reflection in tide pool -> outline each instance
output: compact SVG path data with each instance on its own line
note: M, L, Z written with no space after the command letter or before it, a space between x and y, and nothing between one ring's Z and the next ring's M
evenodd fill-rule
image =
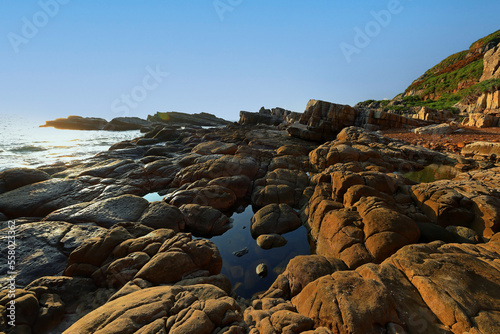
M311 254L311 250L307 237L307 230L303 226L292 232L282 235L287 239L288 243L283 247L264 250L260 248L250 234L251 219L253 215L252 207L248 206L242 213L235 213L232 217L234 220L232 228L222 235L209 239L216 244L221 254L223 261L222 273L229 277L235 293L244 298L249 298L256 293L267 290L272 284L280 273L283 272L290 259L298 255L307 255ZM261 279L256 273L256 267L261 263L265 263L268 268L268 275ZM240 257L236 256L232 253L243 249L248 248L248 253Z
M145 199L149 201L150 202L158 201L162 201L162 200L164 196L162 196L157 192L153 192L155 193L150 193L142 197Z
M451 166L447 165L435 164L431 164L422 169L422 170L411 172L404 174L405 177L413 181L421 183L428 183L440 180L449 179L453 179L458 173L457 169Z
M294 257L298 255L307 255L311 254L311 247L308 240L306 227L302 226L296 230L283 235L288 241L285 246L268 250L261 249L251 235L250 231L251 219L254 214L251 206L247 206L242 213L234 213L231 217L233 220L233 227L227 231L222 235L209 238L216 245L220 252L223 262L222 273L226 275L231 281L234 292L240 296L245 298L249 298L256 293L267 290L272 284L280 273L284 271L289 261ZM264 278L260 278L256 273L256 267L261 263L265 263L268 268L268 275ZM149 193L143 197L150 202L162 200L164 196L162 196L157 193ZM242 255L239 257L233 254L239 251Z

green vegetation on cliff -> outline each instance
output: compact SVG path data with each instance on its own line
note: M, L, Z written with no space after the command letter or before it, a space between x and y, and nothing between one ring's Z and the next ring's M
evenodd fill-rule
M500 43L500 30L499 30L471 44L470 49L451 55L438 64L427 71L418 79L411 84L405 91L405 96L418 96L425 100L432 100L438 102L439 105L448 105L453 101L457 102L466 95L462 94L461 91L465 92L479 83L483 70L483 60L484 54L488 48L483 48L489 44L496 44Z

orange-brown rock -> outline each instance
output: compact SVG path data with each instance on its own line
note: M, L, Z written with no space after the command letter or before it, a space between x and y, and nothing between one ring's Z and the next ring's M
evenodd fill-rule
M404 247L379 265L366 264L353 271L339 271L319 279L306 286L292 301L297 308L298 312L315 320L315 326L324 326L336 333L381 333L386 332L429 333L492 333L500 331L500 287L497 277L500 271L497 259L500 255L500 239L496 234L489 243L483 245L431 243Z

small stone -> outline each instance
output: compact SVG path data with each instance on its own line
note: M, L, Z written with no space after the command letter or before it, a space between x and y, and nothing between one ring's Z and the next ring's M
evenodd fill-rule
M261 263L256 267L256 271L257 275L261 278L265 278L266 277L268 272L267 265L265 263Z
M249 249L246 247L242 249L234 252L232 254L238 257L241 257L249 252Z

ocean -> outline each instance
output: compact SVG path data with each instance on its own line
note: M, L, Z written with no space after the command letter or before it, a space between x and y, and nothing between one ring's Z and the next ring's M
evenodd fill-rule
M100 152L108 150L110 146L118 142L135 138L141 135L139 131L95 131L61 130L50 128L40 128L39 125L44 124L44 121L21 116L0 114L0 171L15 167L35 167L60 162L64 162L91 157Z

